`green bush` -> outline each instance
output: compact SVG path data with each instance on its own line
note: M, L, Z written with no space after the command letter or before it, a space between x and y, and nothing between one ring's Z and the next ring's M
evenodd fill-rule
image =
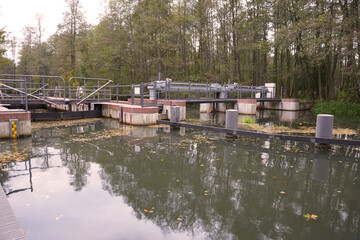
M242 123L255 124L256 122L256 120L255 119L248 116L244 116L246 117L242 119L241 120Z
M322 102L315 104L312 108L312 112L315 114L333 114L339 117L343 116L346 117L360 117L360 104L355 103L341 102Z

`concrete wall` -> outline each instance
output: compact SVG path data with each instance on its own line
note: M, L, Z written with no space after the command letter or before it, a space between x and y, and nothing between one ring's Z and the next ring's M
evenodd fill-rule
M30 112L26 112L22 110L9 110L5 111L1 111L0 114L0 138L11 138L10 125L9 119L17 119L18 121L18 125L17 127L19 136L30 136L31 134L31 117Z
M239 114L247 114L251 115L256 114L256 110L257 106L256 101L255 99L239 99L237 100L236 109L237 109Z
M213 110L213 103L201 103L200 106L200 113L208 113L213 112L214 108Z
M186 120L186 101L182 101L176 100L172 101L168 100L160 100L159 99L158 104L163 104L163 114L167 113L168 119L170 119L171 110L170 109L171 106L179 106L180 108L180 120Z
M155 124L158 119L158 107L143 107L124 104L106 103L102 103L102 114L103 116L121 120L121 107L123 111L123 123L134 125L150 125Z
M71 107L71 111L75 111L73 112L80 111L89 111L89 107L88 104L80 104L78 107L76 104L72 104ZM47 107L50 108L66 111L69 111L69 106L68 104L64 104L52 105L48 104ZM93 104L91 104L90 110L94 110L93 106L95 105Z
M268 102L264 103L264 109L270 109L279 110L290 111L309 110L310 110L314 103L315 102L310 101L306 102L301 102L297 99L282 99L281 102Z

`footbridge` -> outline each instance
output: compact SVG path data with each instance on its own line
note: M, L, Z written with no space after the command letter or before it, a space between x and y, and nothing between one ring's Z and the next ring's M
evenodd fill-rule
M282 89L276 89L275 83L267 83L263 86L250 86L228 82L224 84L210 82L206 83L186 82L175 82L168 78L163 80L160 76L157 81L144 83L123 85L117 84L110 79L79 77L73 77L66 79L60 76L25 75L2 74L0 78L0 116L0 123L11 119L21 119L21 121L36 120L60 120L104 116L118 119L124 123L144 125L155 124L158 119L170 119L171 106L179 106L181 110L181 120L186 120L186 105L194 103L200 104L200 113L208 113L216 111L224 112L228 109L237 109L240 114L256 114L256 109L260 107L273 109L288 110L302 110L301 104L296 99L282 99ZM41 112L31 110L40 108L47 109ZM18 118L15 113L20 114Z

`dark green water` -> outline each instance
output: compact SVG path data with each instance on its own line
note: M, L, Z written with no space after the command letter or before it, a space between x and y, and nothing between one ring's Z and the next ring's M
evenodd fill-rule
M1 141L0 152L27 149L33 156L22 162L4 164L0 168L0 181L21 224L30 239L360 239L360 152L358 147L335 147L330 151L317 151L312 144L258 139L228 139L220 134L184 129L121 126L114 120L105 119L100 122L81 126L63 127L34 130L32 138ZM318 220L308 220L303 216L308 213L318 215Z

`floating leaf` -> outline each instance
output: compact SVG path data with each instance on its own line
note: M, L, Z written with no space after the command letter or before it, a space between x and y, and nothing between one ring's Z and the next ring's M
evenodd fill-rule
M306 221L311 220L317 220L318 216L314 214L310 214L308 213L305 215L303 216L308 220Z

